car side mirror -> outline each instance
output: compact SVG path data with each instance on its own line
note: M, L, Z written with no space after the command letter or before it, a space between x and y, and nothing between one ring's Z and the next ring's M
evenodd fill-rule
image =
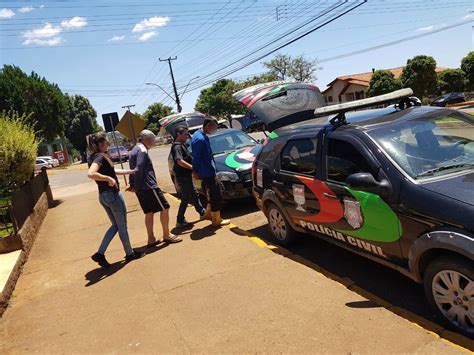
M361 172L363 173L356 173L351 175L347 177L346 182L347 186L352 189L357 191L378 192L384 192L389 190L390 185L388 181L386 180L379 182L375 179L371 173L367 173Z

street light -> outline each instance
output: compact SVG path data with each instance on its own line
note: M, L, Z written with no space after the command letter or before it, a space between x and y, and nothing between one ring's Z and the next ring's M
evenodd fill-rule
M181 100L182 98L186 92L188 88L191 83L192 82L197 79L201 77L199 76L195 76L197 77L192 78L188 83L185 88L182 94L181 95Z
M163 91L173 102L176 102L175 98L174 98L164 89L159 85L155 83L150 82L146 82L145 85L152 85L157 87Z

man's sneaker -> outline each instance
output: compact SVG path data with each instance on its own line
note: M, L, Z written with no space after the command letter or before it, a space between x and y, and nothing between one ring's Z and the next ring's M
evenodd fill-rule
M130 254L125 256L125 261L128 262L141 258L145 256L145 254L146 253L135 250Z
M185 220L181 222L177 222L176 225L176 227L179 228L187 227L191 224Z
M108 268L111 266L106 259L104 255L105 254L96 253L95 254L91 256L91 259L96 262L102 267L104 268Z

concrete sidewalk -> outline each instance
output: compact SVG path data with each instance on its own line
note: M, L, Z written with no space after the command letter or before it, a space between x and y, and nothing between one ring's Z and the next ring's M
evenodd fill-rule
M138 352L171 353L229 352L386 353L403 352L434 353L458 353L462 350L419 327L374 304L310 268L255 244L249 238L235 234L228 228L217 230L207 226L208 222L201 222L184 234L184 242L174 245L162 244L149 251L146 257L125 265L122 261L124 253L118 238L113 241L106 257L114 265L108 272L98 268L89 258L95 251L109 222L97 199L97 191L73 195L69 190L60 206L50 210L17 285L9 307L0 321L0 353L45 352ZM146 243L144 218L134 194L126 193L131 238L135 248ZM169 199L172 206L171 221L176 219L177 201ZM189 209L190 219L198 217ZM162 236L157 222L157 235Z

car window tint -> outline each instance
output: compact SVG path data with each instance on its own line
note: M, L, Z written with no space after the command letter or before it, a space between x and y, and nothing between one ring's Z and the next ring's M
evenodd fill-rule
M358 150L351 143L341 140L329 138L328 143L328 155L327 160L328 180L344 183L346 182L347 177L355 173L364 172L372 173L376 177L366 160Z
M202 116L191 116L186 118L186 122L189 128L190 127L202 126L202 125L204 121L204 117Z
M281 170L302 174L314 176L316 171L316 156L317 138L310 139L306 138L304 139L292 140L288 142L282 151L280 158L280 164Z

